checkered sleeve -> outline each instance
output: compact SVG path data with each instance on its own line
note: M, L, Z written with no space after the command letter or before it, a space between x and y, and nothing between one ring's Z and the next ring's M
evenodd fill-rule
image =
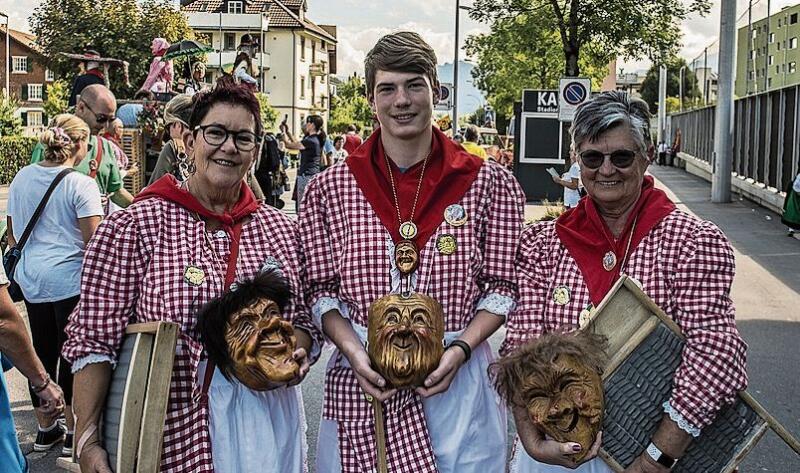
M526 342L540 336L544 330L544 302L547 297L547 282L544 275L550 270L544 266L548 263L547 252L548 236L552 231L552 222L544 222L528 226L523 230L515 260L516 281L519 288L519 300L517 305L506 321L506 336L500 348L500 355L504 357Z
M702 222L694 229L694 235L685 242L682 255L676 272L675 289L676 312L675 317L687 339L681 363L675 375L669 411L677 411L694 429L701 429L710 424L723 404L733 403L737 392L745 389L747 385L746 362L746 344L739 335L735 322L735 312L730 292L735 270L733 250L727 239L715 225L709 222Z
M338 301L340 279L335 264L335 253L331 240L327 213L329 205L326 198L323 176L318 176L309 183L305 191L302 210L299 217L299 247L301 275L306 305L311 308L313 312L319 312L319 304ZM319 323L319 314L315 314L315 322Z
M484 264L477 281L482 290L482 299L477 307L489 309L498 315L507 316L513 308L518 298L518 289L515 277L514 261L524 221L525 196L514 176L497 165L490 163L493 168L491 190L486 198L490 199L484 230L483 247Z
M143 248L136 222L128 212L118 212L102 222L86 248L81 277L81 295L79 303L71 315L65 330L67 337L62 354L67 361L74 362L92 355L106 357L116 361L117 351L132 313L146 269L149 256Z

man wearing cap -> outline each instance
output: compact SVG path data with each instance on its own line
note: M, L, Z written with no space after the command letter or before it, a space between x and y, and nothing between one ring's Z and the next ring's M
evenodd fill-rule
M75 115L87 123L92 133L89 140L87 156L74 168L78 171L94 178L102 195L121 207L126 208L132 202L133 196L124 188L114 149L111 142L98 136L104 130L107 125L115 119L116 103L113 93L103 85L93 84L83 88L75 108ZM42 160L44 156L44 146L39 142L34 149L32 155L31 162L36 163Z
M84 73L79 75L75 78L70 96L68 102L69 107L75 106L79 96L85 88L91 85L96 84L104 85L105 81L105 77L101 69L99 62L90 60L93 58L100 58L99 52L92 50L87 50L84 55L88 60L86 62L86 69Z

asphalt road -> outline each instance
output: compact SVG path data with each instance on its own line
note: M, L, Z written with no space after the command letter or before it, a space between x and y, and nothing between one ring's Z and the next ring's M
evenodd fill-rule
M796 437L800 436L800 352L797 348L800 333L800 240L787 237L777 215L747 201L740 200L724 205L709 203L710 186L706 182L677 170L654 167L652 172L680 206L702 217L713 221L723 229L735 247L737 262L737 273L732 292L737 311L738 326L748 345L748 370L750 381L749 391ZM740 469L741 473L761 472L800 473L800 459L774 433L769 432L744 461ZM311 466L316 450L315 440L323 398L323 375L329 352L315 365L302 386L308 423L309 452ZM24 452L31 452L35 433L35 423L23 378L15 371L7 373L11 391L12 406ZM34 473L55 471L55 454L27 453ZM499 332L489 341L496 350L503 334ZM538 213L539 209L529 206L528 215ZM513 436L513 424L509 423L509 437Z

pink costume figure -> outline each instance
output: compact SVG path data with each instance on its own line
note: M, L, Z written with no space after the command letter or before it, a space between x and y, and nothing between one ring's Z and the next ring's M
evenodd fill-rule
M151 63L148 75L141 89L156 93L161 93L170 92L172 83L174 77L173 64L172 60L163 61L162 57L166 52L170 45L164 38L155 38L151 45L151 51L154 57Z

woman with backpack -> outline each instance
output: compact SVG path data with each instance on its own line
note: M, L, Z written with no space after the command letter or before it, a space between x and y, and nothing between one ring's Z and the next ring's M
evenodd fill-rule
M50 127L39 137L45 148L44 160L27 166L19 171L10 185L8 199L8 239L10 248L16 246L19 239L21 253L13 274L14 281L18 284L23 296L28 315L34 348L48 375L64 389L67 436L62 449L64 455L72 454L72 435L74 420L71 413L72 381L71 367L60 355L65 338L64 330L69 316L79 300L81 266L86 245L100 222L103 214L100 192L93 179L81 173L70 171L86 157L90 130L84 121L71 114L62 114L55 117ZM34 447L34 451L46 451L62 439L66 431L55 418L42 411L36 385L31 387L31 399L36 411L39 428ZM52 194L45 196L52 185ZM40 213L36 211L44 201Z

